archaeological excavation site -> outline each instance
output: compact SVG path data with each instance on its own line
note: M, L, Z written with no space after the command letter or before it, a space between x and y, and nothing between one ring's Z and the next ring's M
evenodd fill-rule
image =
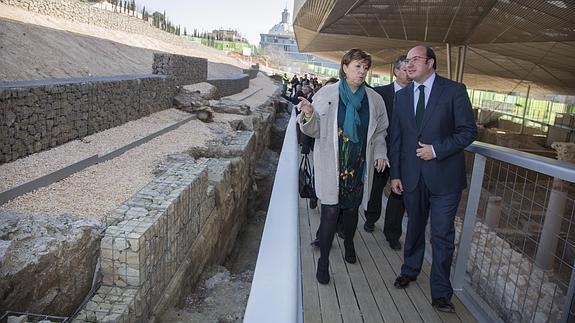
M224 280L230 288L239 283L238 309L219 308L220 313L210 314L187 307L187 315L195 315L196 321L229 319L230 323L243 314L272 183L288 117L287 103L280 98L278 85L255 65L237 61L208 49L191 46L136 19L107 13L79 2L29 1L0 1L0 29L30 38L30 42L7 38L0 40L0 46L15 48L7 59L17 62L23 51L60 53L68 64L61 65L56 58L43 70L40 62L27 62L30 66L5 70L0 87L0 308L1 322L119 322L174 321L193 294L206 280L212 288ZM29 23L25 17L52 18L54 23L64 24L69 19L72 14L85 31L67 32ZM116 31L113 37L126 38L126 46L117 39L100 39L89 36L107 29ZM157 49L152 46L131 47L130 32L140 41L155 42ZM42 34L47 41L33 40ZM238 246L245 240L253 246ZM115 60L130 57L129 63ZM40 72L32 78L33 68Z

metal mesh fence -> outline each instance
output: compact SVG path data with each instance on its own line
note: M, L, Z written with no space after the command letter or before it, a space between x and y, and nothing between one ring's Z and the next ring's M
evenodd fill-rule
M537 172L496 160L487 159L475 225L472 233L461 233L466 199L465 193L456 220L457 241L464 234L472 234L473 236L467 267L466 280L472 287L504 320L514 322L555 322L560 320L565 310L565 300L575 259L575 227L574 223L575 205L575 190L572 183L563 182ZM473 154L467 152L468 172L471 168Z

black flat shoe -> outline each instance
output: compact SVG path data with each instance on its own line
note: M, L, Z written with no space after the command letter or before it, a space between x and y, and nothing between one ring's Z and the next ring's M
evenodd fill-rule
M319 238L317 238L310 243L311 246L319 248L320 245Z
M455 309L453 304L448 300L445 298L437 298L439 299L434 299L432 302L432 306L437 310L441 312L450 313L455 313Z
M374 232L375 228L375 225L373 224L371 224L367 222L365 222L363 227L364 229L364 231L369 232Z
M351 264L355 264L357 261L355 250L353 248L351 249L346 249L345 251L345 255L344 257L345 261Z
M416 280L416 278L402 275L401 275L397 277L394 283L394 286L398 289L403 289L408 287L409 283Z
M400 242L396 240L389 240L388 242L391 249L396 250L401 250L401 246L402 247Z
M329 262L325 263L324 264L320 257L320 259L318 259L318 262L316 276L317 281L321 284L328 284L330 279L329 272Z

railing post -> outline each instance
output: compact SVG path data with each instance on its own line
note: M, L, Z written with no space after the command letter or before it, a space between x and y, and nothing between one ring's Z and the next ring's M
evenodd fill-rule
M464 221L460 237L453 280L453 289L456 291L462 291L472 241L473 237L478 207L481 193L486 161L486 157L476 153L475 155L471 180L468 196L468 200L466 208Z

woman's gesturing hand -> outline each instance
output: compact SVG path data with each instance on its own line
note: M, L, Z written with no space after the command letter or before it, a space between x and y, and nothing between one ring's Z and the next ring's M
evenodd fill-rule
M298 97L299 101L300 99L299 107L300 111L302 111L306 117L311 117L313 113L313 107L309 101L304 97Z

